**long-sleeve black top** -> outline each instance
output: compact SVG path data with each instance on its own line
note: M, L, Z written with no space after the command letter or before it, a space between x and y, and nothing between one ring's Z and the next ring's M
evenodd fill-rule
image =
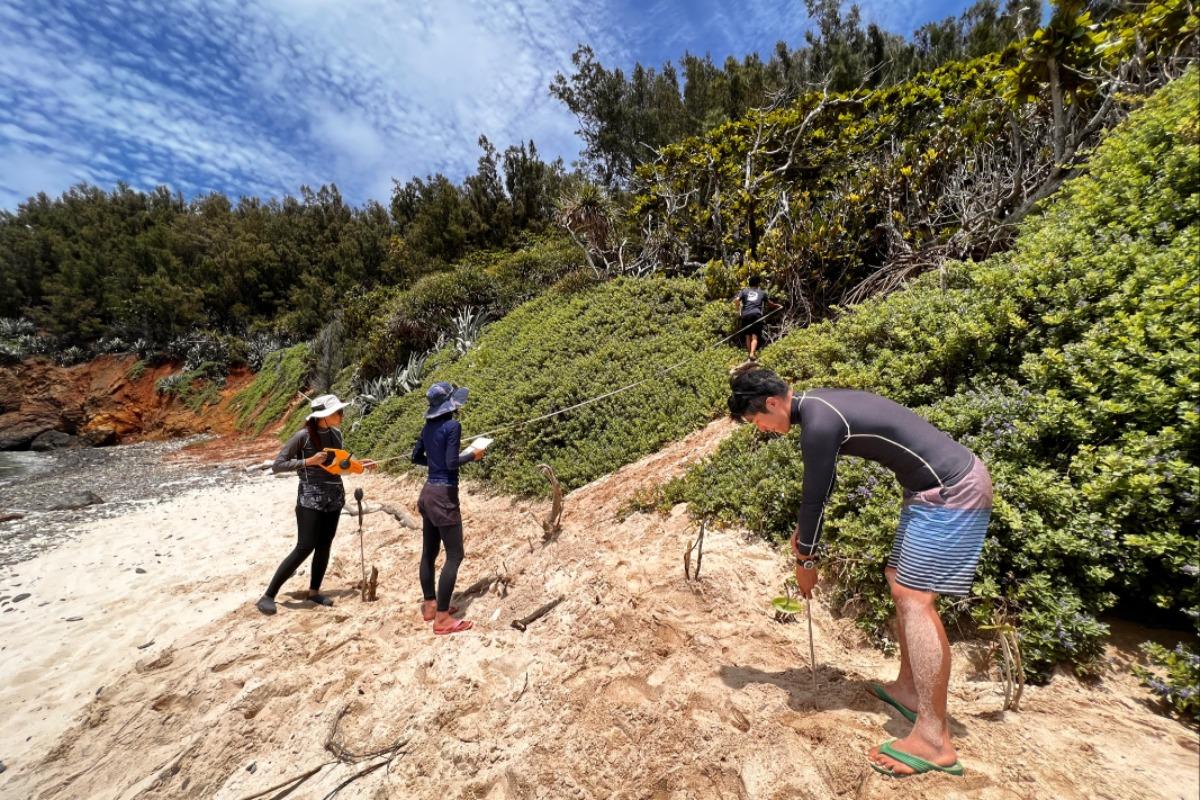
M454 486L458 484L458 471L461 466L472 461L474 457L469 453L460 453L461 425L459 421L448 415L427 421L414 446L411 458L413 463L419 465L427 465L429 469L427 481L434 484L442 484Z
M886 398L864 391L837 389L811 389L793 398L791 421L801 427L800 445L804 466L802 496L797 525L797 547L802 555L812 555L819 541L823 511L834 482L837 458L841 453L876 461L891 470L905 489L916 492L953 484L971 469L974 456L969 450L910 410Z
M303 461L326 448L342 449L341 432L333 428L321 428L319 442L313 442L306 427L297 431L284 445L272 465L272 473L296 471L300 479L297 502L301 507L324 511L339 511L344 504L345 495L342 477L317 466L305 466Z

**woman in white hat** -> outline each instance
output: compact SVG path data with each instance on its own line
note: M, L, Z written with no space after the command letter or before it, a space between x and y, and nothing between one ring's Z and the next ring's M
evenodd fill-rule
M274 473L296 471L300 478L295 512L297 520L297 543L294 549L280 564L264 595L255 605L264 614L276 614L275 597L282 586L311 554L312 564L308 600L319 605L332 606L334 601L319 592L329 558L345 495L341 476L328 472L319 465L326 459L325 448L343 449L343 440L340 428L345 406L335 395L326 394L311 401L311 412L302 428L287 441L271 466ZM371 466L371 462L363 462L365 466Z
M412 463L428 467L428 478L419 496L418 507L423 519L423 546L419 574L424 600L422 608L425 621L432 622L434 634L443 635L466 631L472 627L472 622L451 617L456 610L450 605L459 566L464 556L463 530L458 491L458 471L462 465L483 458L483 449L470 449L460 453L461 425L454 415L467 401L468 389L445 382L437 382L427 392L428 407L425 424L412 453ZM436 587L434 581L434 566L441 546L445 548L446 556Z

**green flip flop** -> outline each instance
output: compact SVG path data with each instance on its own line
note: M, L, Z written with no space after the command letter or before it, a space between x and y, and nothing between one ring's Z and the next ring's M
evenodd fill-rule
M914 770L914 774L922 774L930 772L940 772L956 776L962 776L965 771L959 760L949 766L941 766L911 754L895 749L891 744L897 740L891 739L879 746L879 752L898 762L906 765ZM910 777L909 775L897 773L890 768L882 766L872 761L870 767L881 774L897 778Z
M918 714L890 696L880 683L870 683L869 687L871 691L877 698L896 709L899 713L909 721L915 723Z

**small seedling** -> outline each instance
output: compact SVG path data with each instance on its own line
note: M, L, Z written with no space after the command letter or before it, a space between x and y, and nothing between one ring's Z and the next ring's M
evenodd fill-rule
M777 622L786 623L794 622L797 614L801 613L804 609L798 598L792 594L798 587L794 578L789 577L784 585L785 595L773 598L772 605L775 611L774 618Z

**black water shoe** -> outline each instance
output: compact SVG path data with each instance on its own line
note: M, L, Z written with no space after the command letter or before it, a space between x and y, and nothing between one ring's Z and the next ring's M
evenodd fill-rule
M310 601L317 604L328 607L332 607L334 604L333 600L321 594L312 595L307 598Z
M265 595L256 602L256 608L265 615L272 615L276 614L277 610L276 604L273 598Z

